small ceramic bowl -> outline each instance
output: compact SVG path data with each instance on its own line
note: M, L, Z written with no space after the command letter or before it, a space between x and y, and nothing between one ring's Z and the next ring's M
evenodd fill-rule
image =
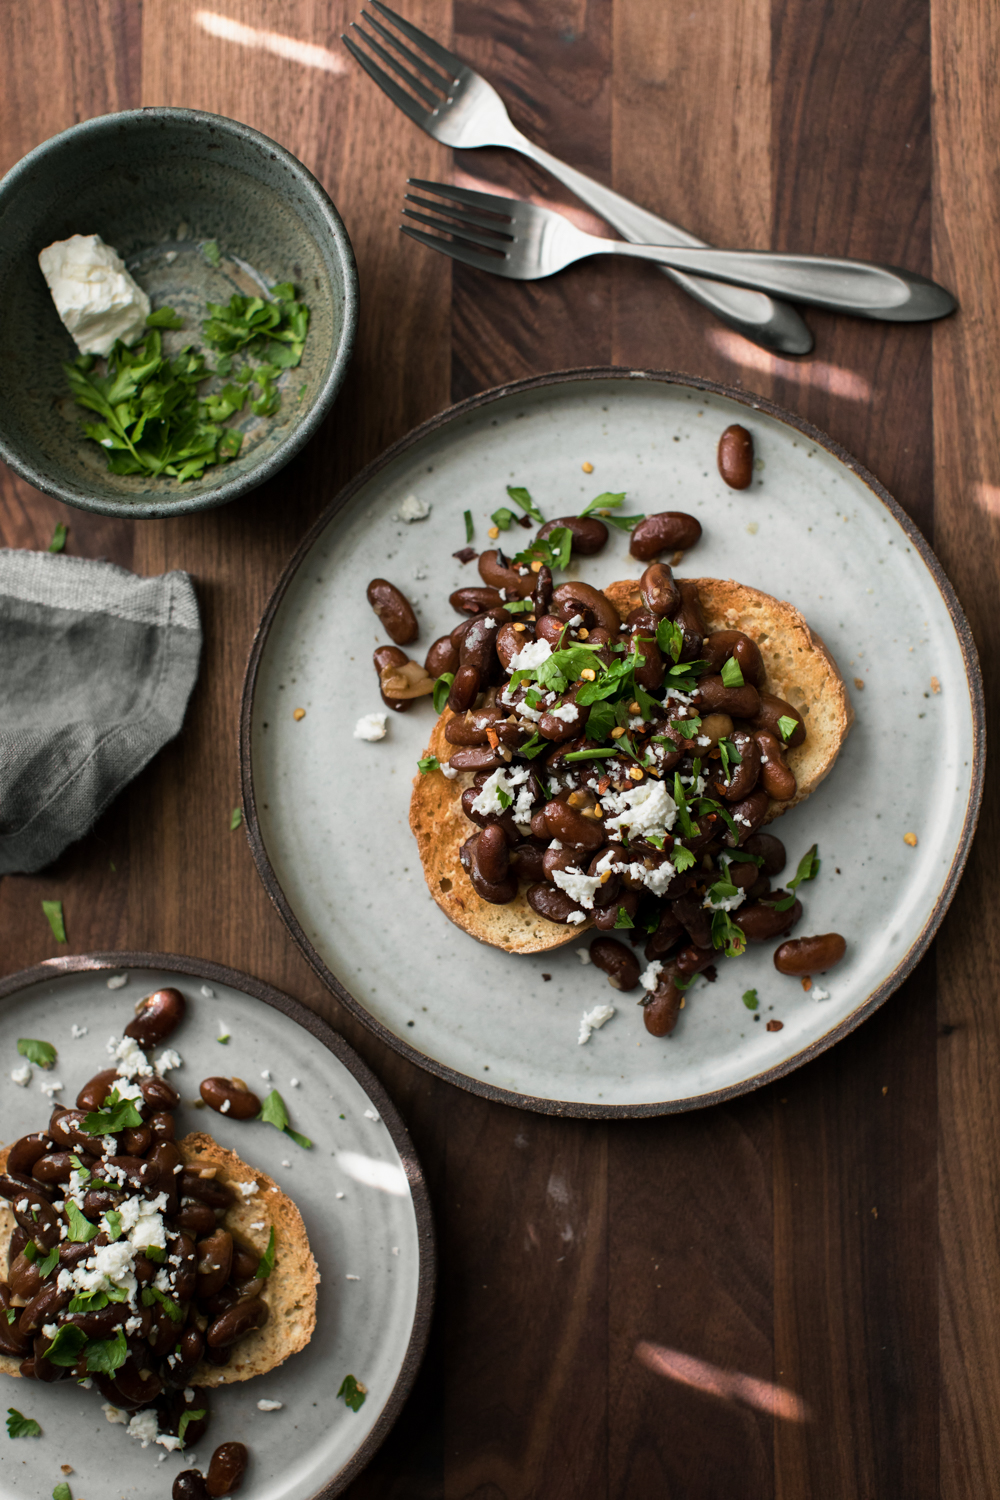
M30 151L0 184L0 457L34 486L79 508L132 518L162 517L220 505L254 488L282 468L316 430L338 394L353 349L358 309L357 271L347 231L327 193L302 164L275 142L239 122L191 109L150 108L100 117L75 126ZM282 281L292 281L312 311L301 364L281 375L281 409L269 419L243 415L243 447L237 460L213 466L194 481L108 473L103 450L80 433L81 412L69 394L61 362L76 357L76 348L56 311L36 258L43 247L76 234L96 234L116 249L155 307L171 305L184 316L185 328L163 337L168 352L198 340L206 301L226 303L233 292L253 295Z

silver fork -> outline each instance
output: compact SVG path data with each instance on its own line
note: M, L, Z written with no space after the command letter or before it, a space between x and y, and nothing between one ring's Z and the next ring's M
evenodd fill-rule
M706 248L662 247L607 239L584 233L561 214L536 204L412 178L409 185L436 195L443 203L408 192L405 199L430 213L404 207L403 214L438 231L434 235L402 225L403 233L464 263L511 279L528 280L544 278L585 257L610 254L653 261L677 270L693 271L742 287L768 292L789 287L796 299L828 310L888 321L923 321L943 317L955 309L955 300L942 286L913 273L868 262L775 252L729 251Z
M369 1L388 26L370 12L361 13L374 35L352 22L352 29L370 50L366 51L349 35L341 39L364 70L408 117L438 141L459 150L495 145L512 149L543 166L631 242L704 248L705 242L645 210L536 146L513 125L501 97L481 75L379 0ZM807 354L813 347L813 335L793 307L759 293L710 281L664 266L664 271L693 298L711 309L723 322L762 347L784 354ZM380 59L408 88L403 88L370 54ZM786 295L790 289L779 286L778 295ZM414 45L406 46L397 32Z

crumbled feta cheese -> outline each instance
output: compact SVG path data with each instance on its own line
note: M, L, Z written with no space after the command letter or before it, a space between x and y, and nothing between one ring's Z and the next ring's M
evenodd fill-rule
M10 1075L13 1082L21 1087L27 1087L30 1082L33 1075L33 1070L31 1064L26 1062L13 1070Z
M112 1403L106 1402L102 1404L102 1408L109 1423L127 1425L129 1420L126 1412L116 1407Z
M430 514L431 506L418 498L415 494L411 493L403 501L397 514L397 519L410 524L426 519Z
M143 1448L147 1447L151 1442L155 1442L158 1436L158 1419L156 1410L152 1408L135 1414L128 1422L126 1430L129 1436L135 1438L140 1441Z
M88 1034L88 1027L84 1026L79 1026L74 1023L71 1027L71 1034L74 1039L79 1039Z
M114 1085L120 1100L135 1100L142 1099L142 1091L140 1086L135 1082L127 1078L123 1078L120 1082Z
M814 1000L822 1002L830 999L830 992L814 983L811 989L811 996Z
M300 1087L300 1080L294 1077L289 1080L290 1087L296 1088Z
M349 1273L345 1275L345 1279L351 1281L360 1281L360 1276L355 1274Z
M580 712L575 703L569 702L565 702L558 707L549 710L550 716L564 723L571 723L578 717Z
M599 1029L616 1014L616 1008L610 1005L598 1005L583 1015L580 1022L578 1044L582 1045L588 1042L593 1031Z
M387 729L387 714L375 712L362 716L357 722L353 732L353 738L369 742L379 741L386 737Z
M620 793L609 792L602 800L602 804L613 816L604 820L605 829L627 829L631 837L654 834L660 837L673 826L676 818L676 805L673 798L668 794L662 781L650 779Z
M576 954L581 964L586 965L590 964L592 960L588 949L584 948L575 950Z
M586 914L582 911L569 913L567 919L567 924L574 925L582 924L586 919Z
M265 1068L260 1075L264 1080L268 1081L272 1081L272 1074L271 1070Z
M391 1253L398 1258L399 1252L399 1247L392 1247Z
M529 641L511 660L508 665L508 672L512 673L519 670L535 670L545 662L553 653L549 642L543 639L533 641Z
M123 1077L131 1079L137 1077L149 1077L153 1075L153 1069L144 1052L134 1038L124 1037L120 1040L113 1038L109 1040L107 1051L112 1057L118 1059L117 1073Z
M222 1104L219 1107L219 1113L226 1114L231 1110L231 1102L228 1098L223 1100Z
M123 987L127 984L128 978L127 974L118 974L109 977L106 983L106 987L111 990L116 990Z
M270 1412L283 1409L283 1402L270 1400L262 1398L257 1401L257 1409L263 1412Z
M252 1221L249 1227L254 1230L264 1230L267 1226L265 1221Z
M580 870L570 869L553 871L553 882L572 899L589 911L594 907L594 895L601 886L601 878L599 874L590 877Z
M374 1121L378 1121L380 1117L377 1112L370 1108L364 1111L364 1118Z
M281 1162L281 1166L287 1168L291 1168L291 1161L284 1158Z
M243 1196L245 1198L251 1197L258 1193L259 1189L257 1182L252 1179L246 1182L232 1183Z
M38 254L38 261L59 315L81 354L107 355L118 338L129 345L143 335L151 301L128 271L118 253L97 235L74 234L70 238L48 245Z
M49 1339L54 1339L58 1331L58 1324L52 1323L48 1323L43 1325L42 1331L44 1336Z
M578 613L572 616L567 623L570 629L577 629L583 622L583 616Z
M61 1081L43 1079L40 1083L40 1091L51 1099L56 1094L63 1091L64 1086Z
M336 1199L343 1199L346 1195L342 1192L338 1192L334 1195Z
M445 777L450 780L455 779L459 773L458 769L446 762L440 765L440 770Z
M532 799L529 782L531 774L529 767L500 767L489 776L472 804L474 810L486 816L499 815L505 810L505 806L510 809L516 822L527 822L530 818ZM505 804L500 795L501 791L507 800Z
M640 976L639 982L642 988L649 992L654 992L657 986L659 976L663 968L663 962L653 959Z
M200 992L203 997L207 999L215 998L215 992L213 988L207 984L203 984L200 988Z
M745 891L738 888L734 896L713 900L708 892L703 903L705 908L715 911L732 911L739 907L745 900Z
M155 1074L160 1077L164 1077L167 1072L180 1068L183 1064L183 1060L178 1052L173 1049L166 1049L154 1063Z

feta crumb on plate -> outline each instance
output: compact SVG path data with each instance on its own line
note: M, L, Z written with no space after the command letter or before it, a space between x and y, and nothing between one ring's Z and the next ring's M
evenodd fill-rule
M369 1108L364 1111L364 1118L375 1121L379 1120L379 1115L374 1110Z
M357 722L353 732L353 738L369 742L376 742L385 738L387 731L387 714L375 712L362 716Z
M129 977L125 974L111 975L106 982L106 987L111 990L116 990L125 986Z
M21 1087L27 1087L31 1080L33 1072L32 1066L29 1062L24 1064L13 1070L10 1075L13 1082Z
M360 1281L360 1276L355 1274L349 1273L345 1275L345 1279L351 1281Z
M200 988L201 995L205 998L210 999L215 997L215 992L213 988L207 984L203 984Z
M819 1001L825 1001L830 999L830 992L814 983L811 990L811 995L814 1000Z
M593 1031L599 1029L616 1014L616 1008L610 1005L599 1005L584 1014L581 1019L577 1044L582 1045L588 1042Z
M257 1402L257 1409L263 1412L270 1412L283 1409L283 1404L282 1402L265 1399L259 1399Z
M74 1023L71 1027L71 1034L74 1039L79 1039L88 1034L88 1026L79 1026Z
M403 500L396 518L410 524L426 519L430 513L431 507L412 493Z
M591 957L588 948L582 948L575 950L575 953L582 965L586 965L591 963Z

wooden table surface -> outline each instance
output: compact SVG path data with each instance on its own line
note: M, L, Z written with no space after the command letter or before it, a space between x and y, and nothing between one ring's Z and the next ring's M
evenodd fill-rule
M934 948L905 986L845 1042L777 1084L719 1108L655 1120L605 1124L547 1118L488 1103L434 1079L381 1046L322 989L267 900L241 832L228 832L238 794L237 711L254 626L296 540L340 486L386 445L452 401L516 377L572 366L615 364L692 372L765 394L833 435L881 479L933 543L972 622L991 694L998 674L1000 501L997 89L1000 10L972 0L398 0L406 15L461 53L500 87L516 122L558 155L716 243L859 255L931 274L957 292L961 312L935 327L878 325L810 313L817 351L802 363L772 357L732 335L647 265L590 262L546 283L519 286L457 267L402 238L396 228L404 177L466 176L571 201L547 176L498 151L453 156L410 125L347 58L338 38L356 8L350 0L203 0L232 21L328 49L304 63L210 34L189 0L5 0L0 170L73 121L142 104L191 105L247 121L282 142L315 172L342 211L358 257L362 308L358 349L339 402L317 438L271 483L232 507L170 521L126 523L59 506L7 472L0 473L0 542L42 549L63 520L70 554L111 559L144 575L185 568L195 579L207 634L202 669L183 729L88 835L42 875L0 881L0 966L8 973L57 953L39 901L62 899L71 950L148 949L196 955L246 970L302 999L340 1028L381 1077L406 1118L427 1173L440 1239L439 1295L428 1356L396 1430L349 1494L353 1500L538 1500L981 1497L1000 1494L1000 1341L997 1328L1000 1096L996 873L997 797L990 788L968 871ZM641 1360L644 1341L674 1352L673 1377Z

